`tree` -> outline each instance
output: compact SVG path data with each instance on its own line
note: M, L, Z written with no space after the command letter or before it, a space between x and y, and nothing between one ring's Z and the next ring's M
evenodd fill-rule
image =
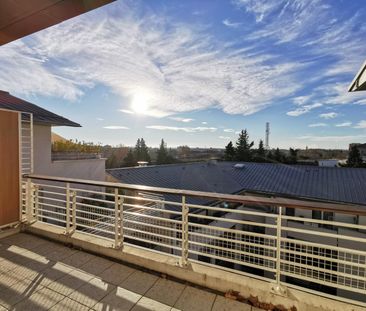
M157 158L156 163L159 164L166 164L168 161L168 153L166 149L166 145L163 139L162 138L161 143L159 149L157 153Z
M241 161L247 161L247 162L252 160L252 152L251 148L253 147L254 143L253 141L249 143L249 136L246 129L240 132L238 139L236 143L236 160Z
M235 149L232 142L230 141L226 147L225 146L225 150L224 159L227 161L233 161L235 158Z
M356 145L354 145L350 148L347 161L347 166L352 167L362 167L363 165L363 161L359 150Z
M261 138L258 145L258 148L255 153L255 161L258 162L265 162L266 156L266 152L264 148L263 140Z
M283 153L278 149L280 148L276 148L276 150L275 150L273 158L274 158L275 162L282 163L284 161L284 157Z
M297 163L298 151L300 150L291 148L290 147L289 152L288 163L291 164L295 164Z
M133 150L131 149L130 148L125 158L124 159L124 166L130 167L131 166L136 166L137 162L135 159Z
M136 143L134 151L134 158L136 162L141 161L143 161L150 162L150 158L148 148L143 138L139 138Z

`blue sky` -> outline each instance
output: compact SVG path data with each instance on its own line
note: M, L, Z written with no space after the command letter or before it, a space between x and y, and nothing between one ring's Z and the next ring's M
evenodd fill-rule
M366 142L366 93L350 94L346 89L366 57L366 24L366 6L363 0L348 1L334 0L269 0L131 1L121 0L4 46L0 48L0 88L80 123L84 128L55 128L56 132L68 138L112 144L134 145L138 137L144 137L148 145L157 146L163 137L170 146L183 145L209 147L223 147L231 140L236 140L238 130L247 128L251 137L257 144L259 139L264 138L265 122L271 122L270 146L283 148L296 147L347 148L349 142Z

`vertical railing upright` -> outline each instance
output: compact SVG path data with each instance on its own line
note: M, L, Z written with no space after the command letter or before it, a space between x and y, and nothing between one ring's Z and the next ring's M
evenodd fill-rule
M32 182L30 178L27 178L26 187L26 217L28 222L31 222L33 219L33 186Z
M189 226L188 222L189 212L189 208L186 203L186 197L182 195L182 247L181 262L181 266L186 267L188 266L188 258L189 238Z
M72 210L71 216L72 214L72 229L70 230L70 234L74 233L76 229L76 201L77 203L76 197L77 195L75 190L72 190L70 194L71 198Z
M278 212L276 220L276 284L275 291L279 293L282 291L281 282L281 244L282 224L282 206L278 206Z
M114 247L118 249L122 247L123 243L123 199L119 194L119 189L115 187L115 196L114 194L115 200L115 243Z
M34 219L37 220L38 220L39 203L39 187L38 185L34 185L33 188L34 204Z
M71 217L70 212L70 183L66 183L66 234L70 234L70 221Z

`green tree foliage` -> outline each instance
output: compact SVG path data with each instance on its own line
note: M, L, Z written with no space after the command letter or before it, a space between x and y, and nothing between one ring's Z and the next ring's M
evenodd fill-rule
M236 152L232 142L230 141L226 147L225 146L225 150L224 159L227 161L233 161L235 160L235 156Z
M129 149L129 150L126 156L123 161L124 166L131 167L131 166L135 166L137 165L137 161L135 160L134 153L132 149Z
M285 161L285 155L278 149L280 148L276 148L276 149L273 156L273 160L278 163L281 163Z
M246 129L240 132L238 139L236 143L236 160L239 161L244 161L248 162L252 160L253 156L253 154L251 148L252 148L254 144L253 140L251 143L249 140L249 136Z
M261 138L258 145L258 149L255 151L255 155L254 158L255 162L266 162L266 150L264 148L264 144L262 139Z
M297 163L298 155L298 149L296 149L290 148L289 151L289 156L287 160L287 163L290 164L295 164Z
M65 152L86 153L100 153L101 151L101 146L95 144L91 142L80 141L76 140L75 141L71 140L62 141L60 140L61 141L56 141L52 143L52 152Z
M151 162L150 161L150 157L148 148L143 138L139 138L136 143L136 145L134 151L134 158L136 162L141 161Z
M347 166L352 167L363 167L363 161L359 150L356 145L354 145L350 148L347 161Z
M168 161L169 155L166 148L166 145L163 139L162 138L161 143L159 149L157 153L157 158L156 163L159 164L166 164L170 161Z

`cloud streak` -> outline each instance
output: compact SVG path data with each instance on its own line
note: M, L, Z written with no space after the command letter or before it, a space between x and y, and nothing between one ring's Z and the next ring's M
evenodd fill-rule
M147 129L161 130L164 131L173 131L177 132L178 131L182 131L187 133L206 132L214 132L218 129L214 127L176 127L170 126L156 125L152 125L150 126L146 126Z

